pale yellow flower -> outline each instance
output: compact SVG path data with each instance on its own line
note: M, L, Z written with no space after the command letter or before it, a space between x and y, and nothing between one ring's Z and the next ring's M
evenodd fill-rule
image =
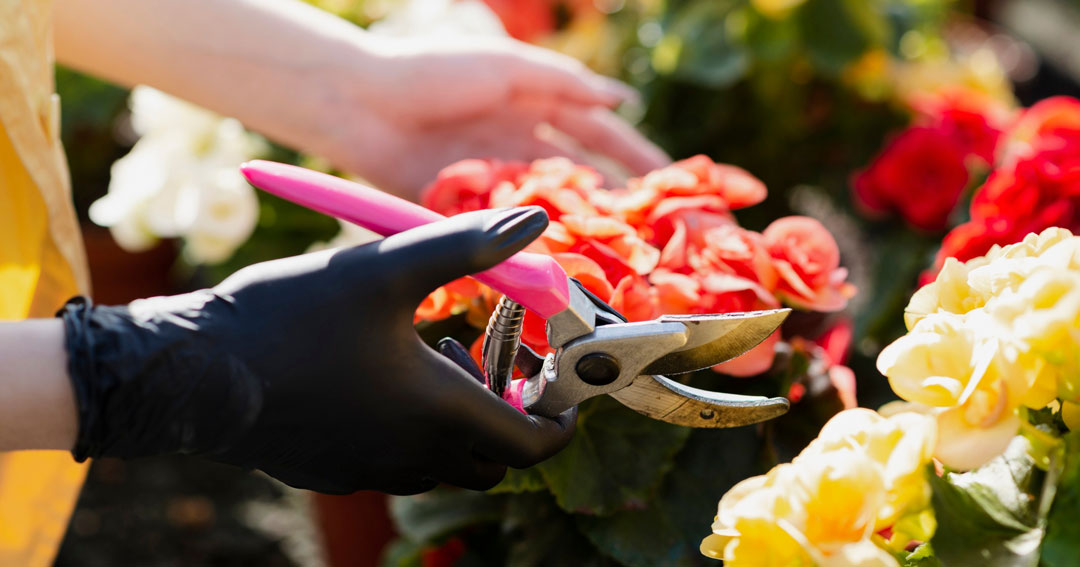
M883 481L887 489L886 499L877 512L875 531L890 526L905 514L925 508L929 501L930 489L924 477L923 467L931 460L937 440L937 426L934 418L912 412L900 412L886 417L866 408L855 408L838 413L825 425L819 435L803 453L825 453L846 447L863 451L883 468Z
M869 538L874 532L878 511L887 499L882 466L864 452L851 449L839 449L834 451L800 455L792 476L792 484L788 489L796 499L801 500L806 519L803 528L807 541L826 556L837 553L846 545Z
M939 436L935 457L948 467L958 470L969 470L979 467L1004 452L1019 430L1020 422L1015 410L1003 413L997 419L990 422L970 420L968 408L957 407L941 411L937 416Z
M823 429L820 436L791 463L777 466L767 474L746 480L733 487L720 501L712 534L701 543L702 554L721 559L730 566L788 565L893 567L897 564L888 551L878 546L889 544L874 533L905 520L917 537L930 538L934 525L924 517L929 503L929 486L924 474L935 440L935 420L916 413L904 413L886 418L870 410L857 408L839 413Z
M879 547L869 540L864 540L844 546L840 551L833 555L827 557L820 563L818 567L898 567L899 563L890 553Z
M740 536L735 538L720 538L714 535L706 538L701 545L701 550L705 555L723 560L726 567L814 567L816 563L807 551L805 547L777 522L770 519L750 517L738 519L737 527L740 531Z
M1074 245L1078 238L1051 246L1041 258L1049 261L1032 269L1021 282L1012 289L1004 290L986 309L999 331L1011 333L1021 350L1019 360L1026 371L1036 373L1032 391L1024 403L1035 409L1043 407L1055 397L1080 402L1080 353L1076 347L1080 339L1080 271L1065 268L1073 255Z
M884 349L878 359L878 369L887 376L894 391L906 400L941 409L936 413L939 439L935 456L950 467L961 469L975 468L1001 452L1015 434L1019 423L1016 414L1017 408L1025 403L1046 402L1044 365L1024 352L1025 344L1009 336L1009 330L997 324L980 308L962 316L945 313L935 313L920 320L912 331ZM978 435L978 444L964 441Z
M924 286L914 293L905 311L905 323L910 330L927 315L940 312L963 314L984 305L988 297L984 294L976 291L969 285L968 278L970 271L988 262L983 258L977 258L965 263L949 257L945 262L935 281Z
M1060 228L1050 228L1039 234L1029 234L1023 241L1003 247L995 245L986 255L962 262L950 257L946 260L935 281L922 287L914 293L905 311L905 323L910 331L918 321L930 314L941 312L964 314L984 306L989 299L1008 290L1017 288L1032 273L1040 267L1052 266L1073 270L1080 269L1080 239L1073 238L1070 231Z
M1072 402L1063 402L1061 409L1061 415L1064 422L1069 428L1072 431L1077 431L1080 427L1080 404Z
M700 547L702 554L723 560L730 566L815 565L805 548L804 539L791 524L790 519L802 524L806 511L794 508L799 504L787 495L783 487L790 482L791 465L780 465L764 475L749 478L737 484L723 496L718 506L718 513L712 527L713 534L705 538Z
M986 310L997 324L1008 327L1016 338L1029 344L1031 348L1051 355L1058 350L1077 345L1080 317L1080 273L1047 265L1041 265L1031 270L1022 281L1012 289L1004 290Z
M991 345L980 345L974 329L965 325L962 317L947 313L934 313L920 320L910 332L884 348L877 360L878 370L887 377L893 390L903 399L931 406L946 407L959 405L969 393L969 385L979 383L988 369L994 353Z

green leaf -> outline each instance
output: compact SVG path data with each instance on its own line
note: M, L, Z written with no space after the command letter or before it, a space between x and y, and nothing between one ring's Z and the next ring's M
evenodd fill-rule
M675 567L688 567L697 564L693 557L698 553L687 548L676 528L662 509L650 508L645 510L625 511L609 517L579 516L579 526L592 543L605 553L618 560L620 564L636 567L649 567L656 565Z
M1045 475L1035 467L1035 461L1028 455L1029 443L1024 437L1016 437L1003 456L996 458L977 470L966 473L946 473L942 478L929 474L933 491L933 505L938 524L932 543L935 553L945 567L975 565L982 567L1035 567L1039 560L1039 546L1043 536L1043 513L1044 489L1052 488L1052 483L1043 482Z
M653 51L653 65L657 71L711 87L727 87L743 78L749 66L749 56L744 46L739 44L734 36L740 32L738 19L732 20L733 8L738 4L732 0L700 0L676 13L667 27L665 35Z
M535 466L530 468L521 470L517 469L509 469L505 478L496 486L487 492L491 494L513 493L532 492L545 490L547 486L543 476Z
M383 552L379 562L382 567L421 567L422 564L421 555L424 549L424 544L407 539L400 538L390 543Z
M466 527L484 523L500 521L505 513L506 498L485 493L446 487L441 487L427 493L413 496L393 497L390 503L390 510L397 529L402 536L417 542L428 542Z
M774 19L763 16L749 10L747 14L746 42L756 59L768 62L776 62L788 58L796 50L799 33L795 20L791 18ZM790 88L790 78L788 77L788 85Z
M700 540L709 533L718 501L727 490L743 479L764 472L761 457L764 441L755 426L734 429L718 430L696 430L675 460L675 466L665 478L659 497L651 502L647 509L620 512L610 517L578 517L578 524L585 535L602 551L626 565L645 567L657 565L673 566L716 565L715 561L706 558L699 553Z
M924 543L910 553L900 557L902 567L941 567L941 563L937 558L930 543Z
M815 66L830 73L837 74L863 54L875 42L882 29L869 18L881 18L881 14L875 14L872 8L862 8L859 3L867 3L866 0L810 0L799 9L797 16L808 57Z
M558 508L550 494L542 493L527 493L513 496L508 507L501 538L511 542L505 565L528 567L544 565L569 565L587 567L600 567L615 566L615 562L600 554L578 530L572 516Z
M672 457L682 447L690 433L690 429L650 419L634 412L606 395L581 404L576 433L568 447L538 467L560 507L570 512L602 515L625 509L642 508L672 465Z
M1056 495L1048 514L1046 536L1043 543L1042 554L1042 564L1048 567L1064 567L1076 565L1080 552L1080 433L1073 433L1066 436L1064 455L1058 455L1057 462L1063 461L1059 483L1056 489Z

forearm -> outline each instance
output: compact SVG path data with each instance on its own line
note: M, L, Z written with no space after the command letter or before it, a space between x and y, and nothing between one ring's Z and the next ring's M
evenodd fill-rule
M147 84L244 122L248 127L300 150L321 154L327 131L335 127L332 108L344 102L334 99L340 85L349 84L351 89L363 88L356 80L368 63L368 39L363 30L325 12L295 0L57 0L55 10L57 58L65 64L121 84Z
M0 322L0 451L31 449L54 449L69 450L74 446L77 432L77 420L76 405L67 369L67 356L64 345L64 325L58 318L15 322Z

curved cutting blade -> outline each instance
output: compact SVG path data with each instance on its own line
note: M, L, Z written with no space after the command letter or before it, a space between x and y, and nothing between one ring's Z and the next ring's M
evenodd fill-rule
M665 315L658 318L658 322L680 322L688 328L688 342L678 350L667 354L649 364L641 373L649 375L679 374L710 367L735 357L755 347L775 331L790 313L790 308L760 311L724 314L696 315Z
M788 399L740 395L702 390L681 384L663 376L641 375L630 386L609 394L628 407L648 417L679 425L698 428L722 428L743 426L768 420L782 415L789 410Z

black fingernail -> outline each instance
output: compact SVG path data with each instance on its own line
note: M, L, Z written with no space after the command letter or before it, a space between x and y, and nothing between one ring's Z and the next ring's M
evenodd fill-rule
M543 208L538 206L529 206L510 209L500 214L496 215L486 223L485 230L489 236L493 237L500 247L518 244L523 240L531 241L540 235L548 225L548 217Z
M438 352L453 362L472 376L482 385L486 385L486 381L483 375L481 368L476 363L467 349L458 341L449 337L440 340L436 345Z

